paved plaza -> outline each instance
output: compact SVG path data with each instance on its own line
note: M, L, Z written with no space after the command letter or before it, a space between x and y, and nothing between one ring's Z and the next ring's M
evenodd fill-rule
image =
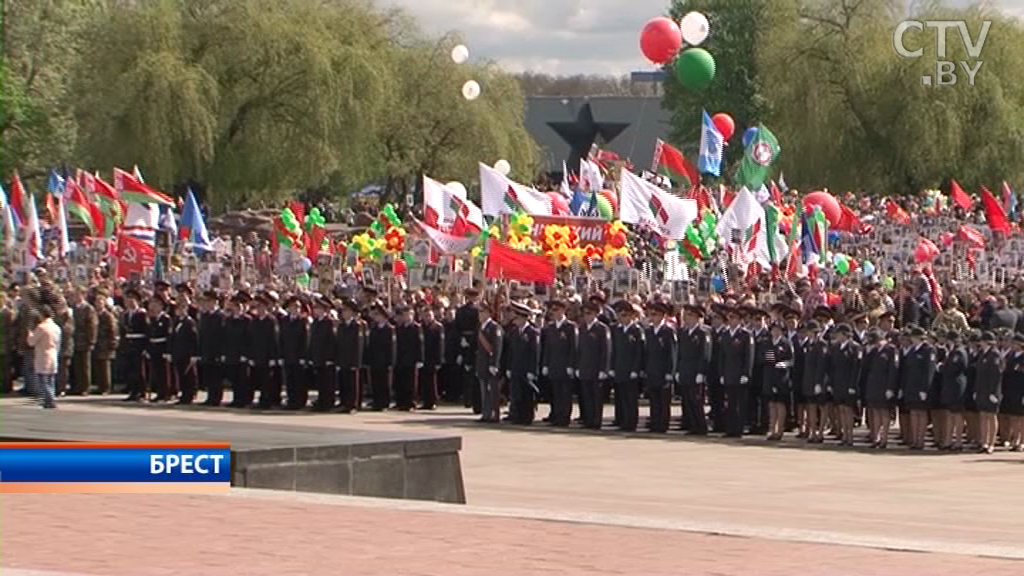
M627 434L479 425L461 408L417 413L301 414L127 406L105 400L65 401L60 410L40 413L40 418L59 418L63 411L146 411L150 416L226 420L354 429L456 433L464 437L462 459L468 506L358 499L334 496L237 490L226 496L17 495L0 499L3 573L21 575L13 569L88 574L322 574L332 562L347 574L794 574L813 564L813 574L895 574L913 570L923 574L1024 574L1024 490L1024 456L1003 452L990 455L859 451L804 446L796 439L774 446L755 438L738 442L670 435Z

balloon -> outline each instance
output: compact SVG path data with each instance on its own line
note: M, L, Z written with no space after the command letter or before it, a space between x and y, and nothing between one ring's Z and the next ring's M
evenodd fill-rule
M395 276L404 274L407 270L407 266L406 262L402 259L396 259L393 263L393 273Z
M445 184L445 186L455 193L455 195L463 199L467 199L467 190L464 185L460 182L456 181L452 181Z
M698 12L690 12L685 15L680 22L679 29L680 27L682 39L687 43L694 46L700 45L709 35L710 27L708 20L704 15Z
M500 173L505 176L509 174L511 170L511 165L506 159L500 159L494 164L493 168Z
M759 131L757 127L750 127L743 133L742 141L744 148L749 147L751 143L755 140Z
M655 64L663 64L668 62L678 54L682 46L682 35L679 27L672 19L665 17L656 17L647 22L641 33L640 42L640 48L645 57Z
M834 246L839 244L840 238L840 234L838 231L830 230L828 233L828 242L829 246Z
M886 290L890 290L894 288L895 284L893 277L887 275L883 280L882 285Z
M296 278L296 283L301 286L308 286L310 282L310 277L308 273L303 273Z
M863 273L865 278L869 278L873 276L876 270L875 266L870 260L863 262L862 267Z
M300 261L300 265L303 272L307 272L312 268L312 263L310 259L306 257L302 257Z
M451 52L451 58L456 64L460 64L464 63L468 60L469 56L469 51L465 45L461 45L461 44L454 47Z
M716 66L713 56L702 48L691 48L682 52L676 60L674 67L677 78L681 85L692 90L702 90L715 78Z
M849 259L843 256L836 263L836 269L840 275L845 275L850 272L851 266Z
M618 199L614 191L606 189L600 191L598 194L608 200L608 202L612 209L613 214L618 208Z
M614 210L611 204L605 196L598 195L597 198L597 206L600 217L606 220L611 220L614 216Z
M820 206L822 209L830 226L834 227L839 225L842 218L842 210L840 205L836 198L827 192L817 191L809 194L804 197L804 205L805 209L809 209L814 206Z
M714 275L711 279L711 286L714 292L720 293L725 291L726 287L726 283L720 275Z
M469 80L462 85L462 94L465 99L471 101L475 100L481 95L481 87L475 80Z
M567 199L559 192L548 192L547 194L550 199L551 204L552 214L557 216L562 215L569 215L569 207Z
M733 119L729 114L723 113L717 113L711 117L713 123L716 128L723 136L724 140L728 140L733 136L735 129L735 123Z

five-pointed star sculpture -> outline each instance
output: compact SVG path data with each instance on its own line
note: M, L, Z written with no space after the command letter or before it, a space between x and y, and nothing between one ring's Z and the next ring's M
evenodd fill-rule
M574 121L566 122L547 122L548 126L557 133L570 147L570 153L567 161L569 166L578 166L580 159L586 157L599 135L606 145L613 140L629 127L629 123L595 122L590 102L586 102L580 108Z

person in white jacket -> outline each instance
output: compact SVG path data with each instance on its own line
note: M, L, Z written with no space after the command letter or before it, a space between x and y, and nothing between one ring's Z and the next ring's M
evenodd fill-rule
M55 383L59 367L58 358L61 344L62 330L53 320L53 311L49 306L43 305L39 307L41 320L28 336L28 343L33 349L34 354L35 384L37 396L41 401L43 408L50 409L56 408L55 397Z

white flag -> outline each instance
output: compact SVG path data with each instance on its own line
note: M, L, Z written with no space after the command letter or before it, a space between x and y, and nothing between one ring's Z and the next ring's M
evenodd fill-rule
M452 254L457 255L469 252L478 240L479 234L463 237L450 234L441 231L423 222L413 218L414 223L418 226L423 235L428 239L437 250L443 254Z
M479 170L483 214L489 216L496 216L521 212L531 215L551 215L551 200L547 195L532 188L512 181L490 166L480 163Z
M468 223L480 230L484 227L482 211L471 201L461 196L457 190L424 175L423 182L424 219L426 224L443 231L451 231L460 215Z
M692 199L683 199L667 192L633 174L623 167L620 178L620 219L626 223L650 226L667 239L679 240L684 239L687 226L697 218L697 202Z

